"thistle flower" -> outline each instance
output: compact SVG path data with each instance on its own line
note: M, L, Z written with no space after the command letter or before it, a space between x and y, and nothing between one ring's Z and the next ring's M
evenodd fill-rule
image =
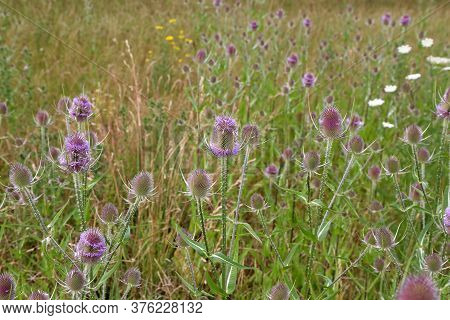
M278 175L279 171L278 167L276 165L272 164L271 164L265 168L264 173L269 179L273 179L274 178Z
M69 110L70 107L72 103L71 99L67 97L61 97L58 102L57 104L57 108L58 112L63 113L61 114L66 114Z
M258 193L255 193L251 196L250 201L250 206L253 211L255 211L262 210L266 208L266 204L264 199L262 195Z
M401 25L405 27L409 25L411 21L411 17L408 15L404 15L400 18L399 22Z
M239 152L240 146L236 139L237 135L237 126L236 121L232 118L228 116L221 115L216 117L214 126L209 145L209 150L217 157L229 157L235 155Z
M258 23L256 21L252 21L249 23L249 27L252 31L256 31L258 28Z
M86 279L84 275L80 270L76 269L72 269L67 275L65 280L65 284L67 288L70 292L76 293L81 292L86 284Z
M272 288L269 295L269 299L272 300L288 300L290 295L290 292L288 287L283 283L279 283L272 287Z
M8 112L8 108L6 102L0 102L0 116L5 116Z
M329 106L324 109L320 116L319 120L319 124L321 132L325 137L331 139L335 139L339 137L342 133L342 118L340 112L334 106Z
M417 157L419 162L421 163L425 163L429 162L430 158L430 154L427 148L426 147L422 147L417 150Z
M312 23L311 19L307 18L304 18L303 21L303 26L307 28L310 28L312 24Z
M94 264L100 261L107 249L106 242L104 237L98 229L94 228L91 228L81 233L79 241L76 247L76 255L83 263L90 264Z
M138 201L145 200L154 195L155 186L154 188L154 182L152 174L148 172L143 171L134 176L130 183L130 195L132 199L138 199Z
M364 124L364 123L362 119L358 114L355 114L351 116L353 117L347 119L346 122L347 125L350 130L354 132L358 131Z
M368 177L373 181L378 181L380 178L381 172L381 168L375 164L368 169Z
M15 300L16 285L13 277L8 273L4 273L0 274L0 300Z
M200 49L196 54L196 59L199 63L203 63L206 59L207 54L205 49Z
M18 163L15 163L10 166L9 177L10 182L15 188L19 189L27 187L31 185L33 181L33 177L31 172L30 169L22 164Z
M124 275L123 278L124 283L131 287L139 287L141 283L141 273L138 268L134 267L127 270Z
M304 74L302 78L302 82L303 86L309 88L313 87L316 81L316 77L312 73L308 72Z
M435 253L433 253L425 257L424 261L427 269L431 272L436 273L441 271L443 264L443 262L439 254Z
M60 155L59 159L60 165L64 167L67 171L71 173L75 173L84 172L88 170L91 162L90 149L89 143L85 137L82 133L77 132L71 135L70 135L65 138L65 152Z
M386 169L389 174L395 174L399 172L400 170L400 165L399 160L394 156L390 156L386 161Z
M305 153L303 159L303 168L308 172L315 172L319 166L320 164L320 155L318 152L312 151L308 151L310 152Z
M381 16L381 21L385 26L386 24L386 26L390 24L391 20L391 15L390 13L386 13Z
M35 122L37 126L42 127L47 127L50 123L50 117L47 111L43 110L40 110L36 113L35 118Z
M93 105L92 104L89 100L87 96L81 95L77 97L75 97L72 101L72 103L69 109L69 114L72 118L78 122L83 122L87 120L92 114L93 113L92 109Z
M118 223L119 213L117 208L114 204L110 203L106 203L103 207L100 214L100 219L104 224L111 225Z
M246 124L242 129L242 134L241 132L242 140L242 141L250 146L256 146L259 142L260 137L260 133L258 128L256 125Z
M46 292L39 290L32 292L28 298L28 300L49 300L50 296L49 298L48 292L47 294Z
M425 274L415 276L413 275L408 276L402 285L399 289L397 293L397 300L439 300L439 292L436 286L431 278Z
M350 151L357 154L361 153L364 149L364 142L362 138L358 135L356 135L352 137L348 143L348 147Z
M289 56L288 56L286 61L288 66L292 68L296 66L298 63L299 58L297 54L295 53L293 53Z
M447 207L445 210L445 211L443 219L443 223L446 233L450 235L450 207Z
M388 228L382 227L384 228L377 229L375 233L374 234L376 242L377 247L381 248L382 249L390 249L394 247L395 245L394 235L392 233Z
M212 186L211 176L203 169L197 169L190 173L187 180L187 185L190 193L193 197L198 198L204 198L208 195L210 190Z
M404 140L408 143L412 145L416 145L421 142L423 134L422 129L418 126L414 124L409 126L405 129L404 138Z

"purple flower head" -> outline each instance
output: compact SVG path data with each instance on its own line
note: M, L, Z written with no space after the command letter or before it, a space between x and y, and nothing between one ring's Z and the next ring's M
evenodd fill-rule
M361 153L364 149L364 142L362 138L358 135L356 135L352 137L348 143L348 148L351 152L356 153Z
M303 86L308 88L313 87L316 81L314 74L308 72L304 74L302 78L302 82Z
M9 177L10 182L15 188L19 189L27 187L31 185L33 181L33 178L32 173L29 168L22 164L18 163L15 163L10 166Z
M72 103L69 109L69 114L72 118L78 122L82 122L87 120L92 114L92 109L93 105L92 104L89 100L87 96L81 95L82 96L75 97L72 101Z
M311 27L312 23L312 22L309 18L305 18L304 17L303 22L304 27L309 28Z
M399 21L401 25L405 27L409 25L411 22L411 17L408 15L403 15L400 19Z
M221 0L213 0L213 5L217 8L219 8L221 6L222 2Z
M288 300L290 295L290 292L288 287L283 283L279 283L272 287L272 288L269 295L269 299L272 300Z
M237 124L235 120L228 116L222 115L216 117L212 135L211 136L209 147L210 151L217 157L227 157L235 155L239 152L240 145L237 141Z
M28 298L28 300L49 300L50 296L49 298L48 292L47 294L46 292L39 290L32 292Z
M378 181L380 178L381 172L381 168L379 166L375 165L368 169L368 177L373 181Z
M104 254L107 248L105 238L97 228L91 228L81 233L79 241L76 246L76 255L83 263L90 264L94 264L100 261Z
M0 300L14 300L15 298L16 286L14 279L10 274L6 273L2 273L1 275L0 273Z
M394 156L390 156L386 161L386 169L389 174L395 174L399 172L400 170L400 164L398 158Z
M123 278L124 283L131 287L139 287L141 282L141 273L138 268L134 267L127 270L124 275Z
M138 199L138 201L147 199L153 195L154 195L154 189L155 191L153 175L150 172L142 171L134 176L130 183L130 194L132 198Z
M7 114L8 112L8 108L6 102L0 102L0 116L3 116Z
M210 190L212 186L212 182L209 174L205 170L201 169L197 169L190 173L187 180L188 189L190 194L196 198L204 198L208 195Z
M287 57L287 62L288 66L292 68L296 66L298 62L299 58L297 54L296 53L292 53L291 55Z
M280 19L282 19L284 16L284 10L282 9L278 9L276 12L276 16Z
M323 111L320 116L319 120L319 124L321 132L326 138L333 139L338 138L342 133L342 118L340 113L338 109L332 106L327 106Z
M265 168L264 173L268 178L274 178L278 175L279 171L278 167L275 165L273 164L271 164Z
M70 135L65 138L65 151L60 155L59 160L60 163L68 172L73 173L83 172L88 171L91 160L89 143L83 134L79 132L77 132L71 135Z
M255 21L251 21L249 25L249 26L252 31L256 31L258 28L258 23Z
M390 24L391 20L391 15L390 13L386 13L381 16L381 21L384 25L388 26Z
M236 55L237 51L236 46L235 48L234 44L228 44L226 48L226 52L229 57L234 57Z
M78 293L78 292L82 291L86 283L86 279L84 275L80 270L76 269L72 269L67 275L65 280L65 284L68 290L74 293Z
M350 130L354 132L358 131L364 124L363 120L362 119L358 114L354 114L351 118L347 118L346 123Z
M440 102L436 107L436 113L439 118L448 119L450 118L450 87L448 88L447 88Z
M203 63L206 59L207 54L205 49L200 49L196 54L196 59L199 63Z
M443 222L445 229L446 233L450 235L450 207L447 207L445 210L443 221Z
M423 134L423 133L422 129L418 126L414 124L409 126L405 129L404 138L404 140L408 143L412 145L416 145L421 142Z
M425 274L415 276L413 275L408 276L404 282L401 286L397 293L397 300L439 300L439 292L431 277Z
M36 113L35 118L35 122L37 126L41 127L45 127L49 125L50 123L50 117L47 111L43 110L40 110Z
M287 148L283 151L282 155L281 155L284 161L288 162L292 160L294 155L293 151L292 149L288 147L289 148Z

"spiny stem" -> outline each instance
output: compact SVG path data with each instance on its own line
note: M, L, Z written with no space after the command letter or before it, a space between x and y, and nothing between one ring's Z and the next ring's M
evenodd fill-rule
M405 210L404 200L399 186L398 177L396 173L394 173L393 176L395 187L397 191L397 193L400 199L403 210Z
M279 252L277 247L272 239L272 238L268 230L264 216L261 210L257 210L257 214L263 227L264 232L275 252L283 268L285 266L284 262Z
M131 287L132 286L128 285L127 286L124 293L121 298L121 300L125 300L127 296L131 289Z
M442 168L442 164L443 150L446 143L447 130L448 126L448 120L444 118L443 125L443 129L441 134L441 138L439 146L438 157L438 167L436 179L435 183L436 187L436 197L435 212L439 203L442 190L441 190Z
M328 286L326 287L328 288L332 286L338 281L352 268L357 264L358 264L361 259L363 258L366 253L368 249L368 247L366 247L361 253L356 260L351 263L342 273L338 275L332 283Z
M417 174L419 180L419 184L423 193L425 199L428 207L431 209L431 208L427 195L423 186L423 183L422 176L419 164L417 157L417 151L415 146L413 144L412 149L412 150L414 157L414 161Z
M309 291L311 279L311 270L315 252L315 244L312 240L310 243L309 249L309 253L306 272L305 279L306 277L306 291L305 298L309 295ZM311 195L310 182L311 177L311 173L309 172L308 171L307 178L307 198L308 202L307 207L308 219L308 223L310 231L314 230L313 229L312 217L310 203L309 205Z
M227 214L226 201L227 203L226 195L228 187L228 157L222 157L222 169L221 186L222 200L221 198L222 220L222 239L221 252L226 255L226 226ZM225 286L226 276L226 267L225 263L222 263L222 285Z
M80 217L81 223L81 231L85 230L86 228L86 224L82 199L82 197L80 187L79 175L76 173L73 174L74 185L76 200Z
M327 139L327 142L325 156L325 160L321 181L319 193L319 201L323 201L324 192L327 180L328 172L329 168L331 164L330 158L333 140L331 139Z
M107 238L110 243L110 244L107 248L106 252L106 256L108 256L110 247L111 247L112 243L111 244L112 239L111 232L111 227L108 223L107 230ZM105 300L106 296L106 292L107 280L103 283L102 288L102 300Z
M187 247L185 247L186 259L188 265L190 270L192 281L193 286L195 290L196 291L197 291L197 287L195 277L194 268L191 260L189 251Z
M203 210L201 200L202 199L196 198L197 205L197 209L200 217L202 232L204 239L205 247L207 256L209 257L210 255L210 253L207 238L205 225L204 218Z

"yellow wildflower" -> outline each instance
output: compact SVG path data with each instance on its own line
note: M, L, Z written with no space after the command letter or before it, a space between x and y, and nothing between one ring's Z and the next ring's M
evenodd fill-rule
M176 19L174 18L171 19L170 18L168 22L171 24L172 24L176 23Z
M157 30L163 30L164 28L164 27L160 25L156 25L155 28Z
M189 38L187 38L185 39L186 43L191 43L189 44L193 43L193 40Z
M170 35L168 36L166 36L165 39L166 41L170 41L169 42L174 40L174 37Z

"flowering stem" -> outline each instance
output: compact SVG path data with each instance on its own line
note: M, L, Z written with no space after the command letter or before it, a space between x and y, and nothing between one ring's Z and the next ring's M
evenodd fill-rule
M127 286L124 293L121 298L121 300L125 300L127 296L131 289L131 285L127 285Z
M319 193L319 201L323 201L324 191L327 179L328 171L331 164L331 160L330 158L333 140L331 139L327 139L327 142L325 156L325 161L322 175Z
M85 218L83 205L81 192L80 187L80 183L79 176L76 172L73 175L75 194L76 196L76 200L81 221L81 231L85 230L86 228L86 223Z
M359 263L359 262L364 256L368 250L368 247L365 247L365 248L361 253L356 260L351 263L342 273L337 276L333 282L329 285L326 287L328 288L332 286L338 281L352 268L357 264Z
M42 159L44 159L46 154L46 128L43 126L40 127L41 137L41 153Z
M106 255L110 254L109 253L109 248L110 248L112 244L111 242L112 238L111 233L111 227L108 223L107 228L107 239L110 243L106 250ZM105 300L106 296L106 291L107 281L106 279L102 286L102 300Z
M48 228L45 224L42 217L33 200L31 192L28 189L24 188L23 192L26 198L32 209L33 213L38 221L43 233L46 238L49 238L52 243L59 252L68 260L74 265L77 270L80 270L78 266L75 262L65 251L56 241L51 234Z
M405 210L404 200L399 186L398 177L396 173L394 173L393 176L395 187L397 191L397 193L400 199L403 210Z
M311 278L311 273L312 263L314 258L315 252L315 244L312 240L310 243L309 249L309 253L306 272L305 279L306 277L306 292L305 297L307 297L309 293ZM308 172L307 177L307 197L308 203L307 205L308 221L310 232L313 228L311 209L310 203L311 193L310 184L311 174L312 173Z
M271 235L269 233L264 216L261 210L257 210L257 214L263 227L264 232L275 252L277 257L279 260L283 268L284 267L285 267L284 261L283 260L277 248L277 247L272 239Z
M210 254L207 238L205 225L204 218L203 210L201 202L202 201L198 198L196 198L197 205L197 209L200 216L200 217L202 232L204 238L206 253L209 258Z
M226 224L227 214L226 203L227 199L226 198L226 194L228 187L228 157L222 157L222 169L221 186L222 200L221 198L222 218L222 239L221 252L226 255ZM222 285L225 286L226 276L226 266L223 262L222 267Z
M232 233L232 235L228 255L230 258L233 251L234 253L234 245L236 234L239 215L240 204L243 191L243 189L246 177L246 171L247 171L250 148L251 147L247 146L244 158L244 162L242 168L241 178L241 182L238 194L236 207L235 211L234 222Z
M436 200L435 211L436 211L440 198L442 190L444 190L445 189L441 188L442 168L442 164L443 150L446 143L446 139L448 126L448 120L444 118L443 125L443 129L441 135L441 139L439 147L438 156L438 167L436 179Z
M414 161L417 174L419 180L419 184L423 193L425 199L428 207L431 208L427 195L423 186L423 183L422 176L419 164L417 157L417 151L415 146L413 144L412 149L412 150L414 157Z

